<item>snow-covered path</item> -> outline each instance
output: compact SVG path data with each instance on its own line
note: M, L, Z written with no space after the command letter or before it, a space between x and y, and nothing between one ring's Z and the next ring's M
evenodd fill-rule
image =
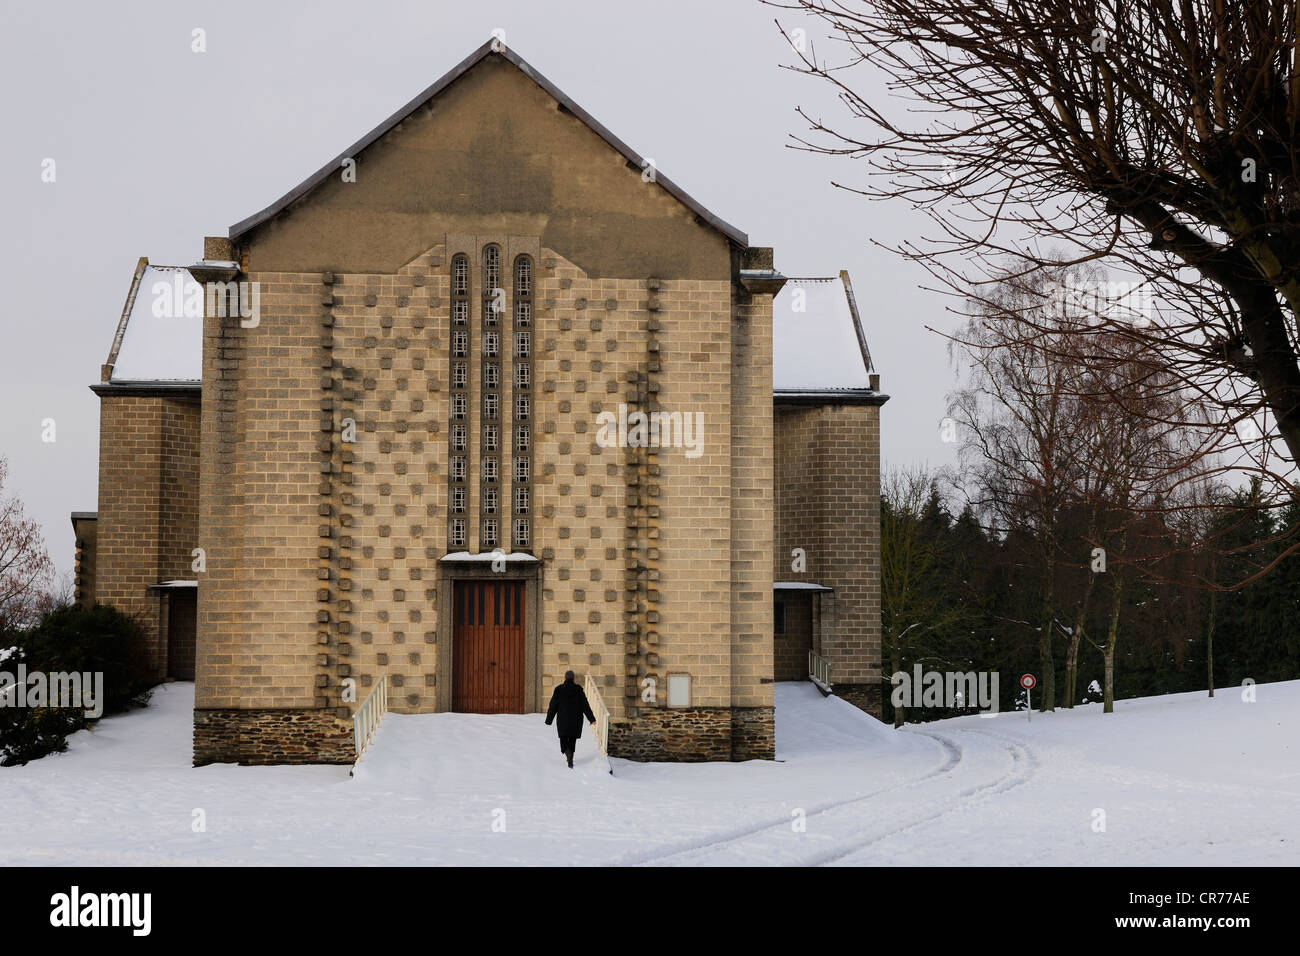
M6 863L49 864L835 864L1295 864L1300 862L1300 757L1293 742L1300 717L1300 682L1258 686L1255 704L1228 689L1212 700L1194 694L1121 702L1112 716L1093 706L1050 715L961 718L894 731L804 683L776 685L778 761L737 764L639 764L615 759L613 777L588 736L580 742L575 770L565 768L553 731L538 716L388 715L355 778L342 767L189 767L193 685L165 684L147 710L108 720L74 737L69 751L19 768L0 768L0 843Z

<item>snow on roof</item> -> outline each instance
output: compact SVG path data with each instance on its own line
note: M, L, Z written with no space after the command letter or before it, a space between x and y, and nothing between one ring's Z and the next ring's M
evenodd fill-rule
M847 273L837 278L790 278L773 300L773 382L775 391L802 390L867 389L871 364ZM144 265L132 286L109 381L116 383L138 382L200 383L202 371L202 287L185 267Z
M120 343L112 364L111 382L200 382L202 366L203 287L182 267L146 265L133 282Z
M773 300L773 382L775 391L806 389L868 389L871 364L847 272L841 272L838 278L790 278Z

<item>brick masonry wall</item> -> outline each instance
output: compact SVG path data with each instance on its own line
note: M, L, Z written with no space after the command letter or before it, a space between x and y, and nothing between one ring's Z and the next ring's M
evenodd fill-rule
M879 407L870 405L777 406L776 479L778 502L774 572L778 580L814 582L834 588L834 595L822 595L817 652L829 661L836 691L874 715L879 717L880 642ZM806 551L806 572L793 572L791 553L797 547Z
M166 672L166 635L162 633L158 597L148 593L148 587L169 579L190 577L190 550L197 545L198 442L199 406L193 399L134 395L101 396L99 499L96 538L95 600L141 618L149 636L152 665L160 676Z

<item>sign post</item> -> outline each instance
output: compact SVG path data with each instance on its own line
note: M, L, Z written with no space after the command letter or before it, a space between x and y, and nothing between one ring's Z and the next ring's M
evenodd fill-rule
M1026 690L1027 700L1027 721L1032 721L1032 690L1036 684L1036 678L1031 674L1024 674L1020 680L1021 686Z

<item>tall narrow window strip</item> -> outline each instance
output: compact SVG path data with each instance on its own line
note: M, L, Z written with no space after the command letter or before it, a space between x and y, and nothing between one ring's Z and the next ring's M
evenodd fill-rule
M452 265L452 288L454 296L467 296L469 291L469 269L468 258L462 254L454 257Z
M532 262L528 256L522 255L516 258L515 270L516 286L515 291L517 297L530 297L532 293Z
M447 476L452 484L449 499L449 515L464 516L467 510L468 496L465 484L468 480L468 458L469 444L468 405L469 365L471 342L469 321L471 276L468 256L460 252L451 258L451 318L453 329L451 341L450 381L452 389L450 408L452 423L448 438L451 452ZM461 548L467 545L466 517L449 517L448 535L450 545Z
M495 290L501 287L500 260L500 250L498 246L491 244L483 248L484 262L484 295L491 298Z

